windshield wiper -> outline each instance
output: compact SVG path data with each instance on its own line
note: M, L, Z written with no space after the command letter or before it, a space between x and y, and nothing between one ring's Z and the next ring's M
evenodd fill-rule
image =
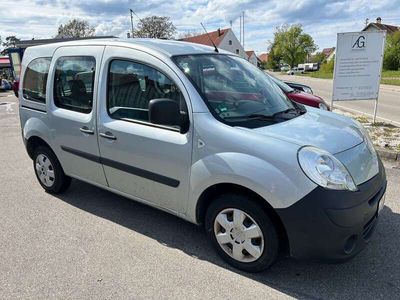
M295 112L297 116L298 112L297 109L293 108L290 108L283 111L278 112L271 115L266 115L257 113L249 114L250 115L236 116L226 117L223 119L232 120L243 120L241 119L247 120L251 119L250 120L254 119L270 121L277 121L277 118L283 115L293 112Z
M253 119L257 119L268 120L273 121L274 119L273 115L254 114L248 114L250 115L234 116L226 117L223 119L232 120L242 120L242 119L246 120Z

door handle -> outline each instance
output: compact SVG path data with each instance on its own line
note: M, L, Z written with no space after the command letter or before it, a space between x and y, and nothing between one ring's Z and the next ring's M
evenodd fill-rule
M89 129L87 126L84 126L80 128L80 131L86 134L93 135L94 133L94 131Z
M118 138L112 134L113 133L106 131L108 132L103 133L99 133L100 136L104 138L112 140L116 140Z

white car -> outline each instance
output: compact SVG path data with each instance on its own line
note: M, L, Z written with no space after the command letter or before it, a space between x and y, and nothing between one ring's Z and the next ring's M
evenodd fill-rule
M277 259L279 251L296 258L326 259L342 261L353 257L366 246L376 225L386 189L386 178L384 168L366 132L358 121L323 110L304 106L290 101L273 81L249 62L229 52L191 43L150 39L108 39L65 42L27 48L22 63L19 105L22 136L39 184L49 193L63 193L70 185L73 177L117 194L158 208L196 224L204 226L210 241L220 256L234 267L251 272L265 270Z
M297 67L293 68L291 70L287 71L287 75L292 75L299 74L301 73L302 75L305 71L305 69L301 67Z
M281 72L285 72L290 70L290 66L288 65L283 65L280 69Z

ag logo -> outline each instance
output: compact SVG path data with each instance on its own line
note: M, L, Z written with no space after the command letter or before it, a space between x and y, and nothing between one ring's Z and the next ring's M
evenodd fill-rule
M364 50L366 47L366 37L363 35L361 35L356 39L353 38L352 46L352 50Z

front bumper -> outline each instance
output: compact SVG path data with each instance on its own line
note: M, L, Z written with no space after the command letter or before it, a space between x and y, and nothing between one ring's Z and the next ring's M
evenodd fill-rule
M353 257L365 247L371 236L377 223L379 203L386 192L386 176L383 164L379 160L379 173L368 181L358 186L358 192L329 190L322 187L318 187L292 206L284 209L276 209L283 223L289 240L290 255L295 258L334 261L343 261Z

